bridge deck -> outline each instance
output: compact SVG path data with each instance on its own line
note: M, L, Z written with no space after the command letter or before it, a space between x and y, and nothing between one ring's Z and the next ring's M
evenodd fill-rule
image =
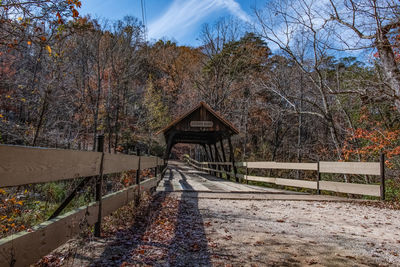
M244 193L285 193L286 191L262 187L236 183L225 180L194 169L180 162L175 161L169 162L169 167L163 179L158 186L157 191L165 191L169 192L176 191L199 192Z
M268 199L275 200L287 200L332 201L350 201L349 199L329 196L313 195L291 191L283 190L251 185L237 183L218 178L205 172L196 170L181 162L175 161L169 161L168 168L163 179L159 184L157 188L157 192L166 192L178 195L184 194L185 197L207 198L216 199L241 199L264 200Z

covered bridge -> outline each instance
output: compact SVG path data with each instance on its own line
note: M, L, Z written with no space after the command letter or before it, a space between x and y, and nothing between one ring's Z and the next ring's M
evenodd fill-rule
M204 149L205 154L208 161L215 162L228 162L224 144L227 139L229 150L229 160L232 164L234 173L236 174L236 168L234 164L234 154L231 140L231 136L238 134L239 132L230 122L225 119L204 102L200 102L199 104L172 122L158 133L163 133L164 135L167 146L165 155L165 159L169 158L172 148L175 144L182 143L196 144L201 145Z

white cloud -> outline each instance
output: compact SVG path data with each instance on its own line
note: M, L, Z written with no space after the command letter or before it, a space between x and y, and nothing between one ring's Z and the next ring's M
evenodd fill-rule
M235 0L219 0L218 3L220 5L226 8L234 15L240 19L246 22L250 22L251 20L250 16L247 14Z
M173 2L166 12L159 18L151 23L148 28L148 37L157 39L166 36L181 37L185 35L192 27L202 19L214 12L226 9L233 15L246 22L250 22L250 17L240 6L235 0L174 0Z

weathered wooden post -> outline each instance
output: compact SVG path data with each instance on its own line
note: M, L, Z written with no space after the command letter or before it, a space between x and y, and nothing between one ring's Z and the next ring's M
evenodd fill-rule
M100 135L98 136L97 137L97 152L101 152L102 153L100 166L100 172L98 178L97 176L96 185L96 192L95 199L98 205L98 218L96 223L95 224L94 229L94 233L95 237L100 237L101 233L102 210L102 193L103 175L103 171L104 151L104 135Z
M158 168L158 156L156 159L155 173L155 177L157 178Z
M212 148L210 144L208 144L208 148L210 152L211 163L212 162L213 163L215 162L213 153ZM212 170L210 174L216 176L216 172L213 171ZM213 164L211 164L211 168L214 169L215 167L215 165Z
M247 165L247 162L245 162L246 168L246 184L248 184L248 181L249 169Z
M321 194L320 189L320 182L321 178L320 167L320 162L318 158L317 167L317 194L319 195Z
M219 152L217 148L216 143L213 144L215 152L215 156L216 162L217 162L215 168L219 171L216 176L221 177L219 178L223 178L223 175L221 171L222 171L222 165L218 164L218 163L222 161L220 158Z
M226 155L223 142L223 139L221 139L220 142L220 144L222 152L223 160L226 163L227 162ZM225 170L226 169L227 180L230 180L230 176L229 174L230 170L230 166L226 166Z
M381 178L380 191L380 196L381 200L385 200L385 157L384 153L381 153L380 158L380 174Z
M207 158L207 162L211 162L212 160L210 155L207 149L207 145L203 144L204 149L206 153ZM210 170L212 167L210 163L208 163L207 166ZM211 170L206 171L210 174L212 174Z
M232 167L234 172L235 180L237 182L239 182L239 178L237 176L237 168L235 164L233 148L231 141L231 139L229 136L228 141L230 153L230 159L232 163Z
M136 173L136 180L135 182L137 186L137 194L135 198L135 206L137 206L139 204L141 191L140 190L140 175L141 161L140 150L138 147L136 153L138 157L138 167Z

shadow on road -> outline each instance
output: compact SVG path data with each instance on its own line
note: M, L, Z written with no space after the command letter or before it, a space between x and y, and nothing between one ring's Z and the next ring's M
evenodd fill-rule
M194 192L194 188L188 183L185 174L178 168L173 168L182 177L179 181L182 187L192 192L183 191L181 195L181 199L179 204L179 208L177 224L175 230L174 240L172 242L172 246L169 252L170 258L177 258L176 262L169 262L174 266L211 266L210 256L208 249L208 243L205 232L203 219L199 210L197 193Z
M136 265L177 266L211 266L208 244L204 228L203 220L198 207L198 199L191 193L190 198L186 196L187 193L183 192L180 199L176 199L166 192L159 192L154 197L152 201L145 207L141 206L137 214L131 227L118 231L112 241L105 248L102 254L98 258L91 262L91 266L119 266L123 264ZM165 188L172 187L170 181L174 175L180 175L180 181L185 188L193 189L186 181L186 175L178 168L173 166L168 168L168 170L166 174L168 178L163 180ZM169 211L172 219L168 222ZM174 225L169 226L172 221Z

